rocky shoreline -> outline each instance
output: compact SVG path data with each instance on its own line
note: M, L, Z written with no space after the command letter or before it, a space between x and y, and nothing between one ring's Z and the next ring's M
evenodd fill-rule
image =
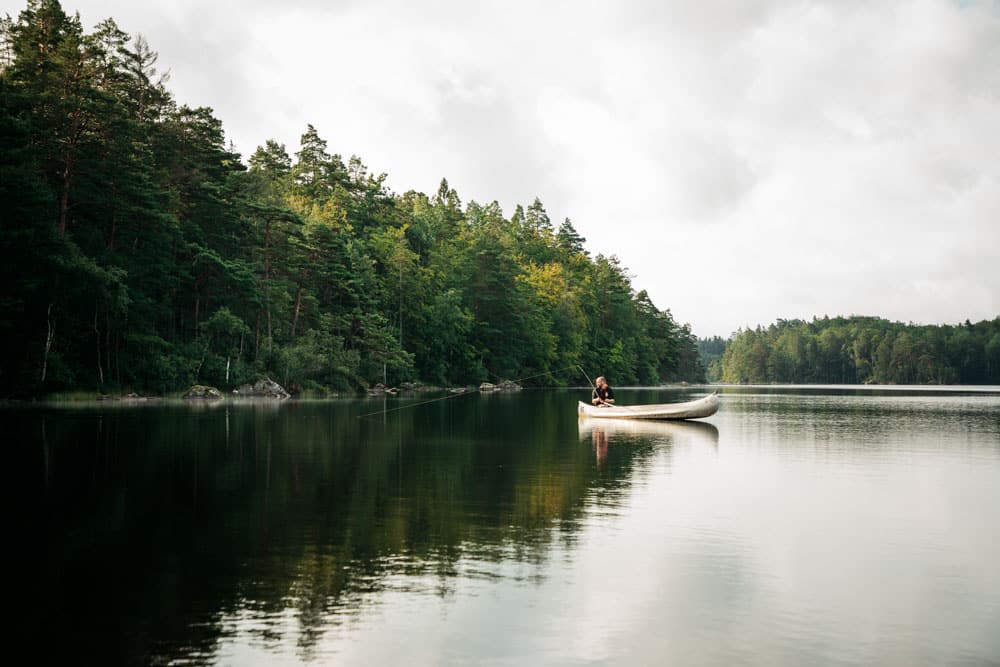
M208 385L195 384L179 395L182 400L195 402L213 402L229 398L234 399L253 399L286 400L295 396L271 378L265 377L252 384L244 384L228 392ZM523 387L515 382L507 380L495 384L486 382L477 386L447 387L405 381L397 386L388 387L380 383L373 385L362 392L368 396L388 396L433 393L443 393L460 394L476 392L486 394L522 391ZM168 396L144 395L132 392L124 395L100 394L88 400L128 403L140 403L167 400ZM332 397L357 396L359 392L338 393L332 393Z
M367 395L372 396L440 392L447 392L455 394L460 394L478 391L480 393L510 392L523 390L522 386L512 381L506 380L496 384L485 382L476 387L471 386L463 387L444 387L408 382L402 383L398 386L388 387L379 383L367 389Z

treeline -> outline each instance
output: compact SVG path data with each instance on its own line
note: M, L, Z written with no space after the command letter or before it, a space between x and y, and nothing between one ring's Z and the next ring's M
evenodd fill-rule
M727 341L720 362L710 356L718 341L700 341L699 346L709 366L709 377L729 383L938 384L1000 384L1000 319L952 326L928 326L890 322L879 317L817 318L810 322L795 320L780 320L766 328L740 330Z
M282 144L267 140L245 163L225 142L222 124L209 109L177 105L157 70L157 55L141 37L132 39L109 18L88 32L54 0L31 0L18 17L3 20L0 50L0 194L2 201L0 300L0 393L28 395L70 389L168 392L199 382L228 388L266 374L294 389L347 389L410 380L453 385L534 375L540 385L584 381L577 364L607 375L617 384L703 379L692 332L634 288L616 257L590 256L568 218L556 228L539 199L506 217L497 203L463 202L445 180L431 196L418 192L395 194L355 156L345 161L309 125L293 157Z

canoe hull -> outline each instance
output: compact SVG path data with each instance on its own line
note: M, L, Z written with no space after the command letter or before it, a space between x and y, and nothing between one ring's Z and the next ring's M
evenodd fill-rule
M678 403L646 405L603 407L597 407L579 401L578 412L580 416L595 419L659 420L677 420L696 419L708 417L716 413L719 406L718 392L714 392L707 396L693 401Z

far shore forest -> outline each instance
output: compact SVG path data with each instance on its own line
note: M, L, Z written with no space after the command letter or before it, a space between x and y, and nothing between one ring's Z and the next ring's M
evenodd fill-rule
M717 337L699 340L698 347L710 381L741 384L754 383L829 384L935 384L1000 385L1000 317L987 321L948 326L904 324L874 317L816 318L809 322L798 320L781 320L769 326L737 331L728 340Z
M570 220L552 221L539 198L506 214L497 203L464 202L444 178L434 193L389 191L385 174L371 172L356 155L344 160L310 124L295 151L268 139L245 160L226 144L222 122L208 108L179 105L172 97L152 46L106 19L88 31L55 0L30 0L24 10L0 24L0 338L0 398L73 392L170 394L197 383L227 389L268 376L295 392L359 391L376 383L418 382L446 386L527 378L526 385L586 384L581 368L607 375L615 385L717 381L744 382L1000 383L1000 320L946 327L904 325L868 317L784 322L703 341L634 286L617 256L591 255Z

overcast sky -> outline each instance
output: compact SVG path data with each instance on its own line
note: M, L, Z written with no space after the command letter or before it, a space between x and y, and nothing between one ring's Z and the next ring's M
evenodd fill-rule
M592 253L616 254L660 308L669 308L699 336L720 335L783 318L863 314L921 323L954 323L1000 316L1000 2L804 0L602 2L344 1L191 1L63 0L67 12L79 11L87 29L109 15L129 34L144 34L171 75L169 87L182 104L212 106L243 156L271 137L294 153L307 123L313 123L334 153L359 155L374 172L387 172L391 190L433 192L445 176L465 202L498 200L507 213L539 196L554 222L570 216ZM16 14L24 4L1 0L4 13Z

